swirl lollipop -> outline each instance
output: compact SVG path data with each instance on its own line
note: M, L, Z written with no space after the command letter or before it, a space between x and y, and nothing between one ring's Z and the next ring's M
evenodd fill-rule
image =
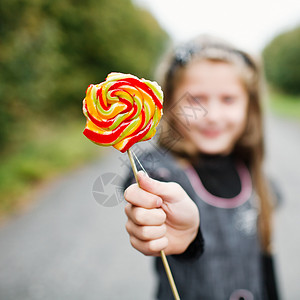
M158 84L144 79L140 79L135 76L129 74L115 73L111 73L107 76L106 81L95 85L91 84L86 91L86 96L83 102L83 112L87 119L86 126L83 133L88 138L95 143L102 146L112 146L122 152L127 151L134 174L137 182L137 170L130 148L136 142L148 140L154 136L158 124L162 115L163 92ZM173 294L175 299L180 299L164 252L162 249L161 256Z
M83 102L83 111L87 119L86 127L83 133L89 139L99 145L106 146L112 146L124 153L136 142L148 140L153 137L156 131L156 127L162 116L162 110L163 94L161 88L156 82L152 82L144 79L139 79L131 74L114 73L110 73L107 77L105 82L95 85L91 84L87 89L85 98Z

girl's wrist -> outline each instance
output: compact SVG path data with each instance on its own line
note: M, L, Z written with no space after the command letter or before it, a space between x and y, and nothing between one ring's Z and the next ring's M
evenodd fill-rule
M199 258L202 254L204 250L204 241L202 233L200 226L199 226L196 232L195 236L191 242L185 250L185 251L180 254L174 255L172 256L175 258L179 260L194 260Z

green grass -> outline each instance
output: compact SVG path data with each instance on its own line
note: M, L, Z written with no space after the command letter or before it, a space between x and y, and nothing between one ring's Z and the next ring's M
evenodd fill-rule
M298 96L294 96L285 94L281 92L279 92L273 89L270 89L269 93L271 110L277 115L289 118L296 119L300 121L300 95Z
M1 158L0 171L0 216L8 215L17 211L20 204L24 202L24 198L40 185L39 184L46 181L55 176L80 165L97 157L101 153L101 148L96 146L83 136L82 132L85 124L84 120L78 121L58 122L55 124L49 124L42 126L32 126L32 132L26 135L18 149L6 154Z

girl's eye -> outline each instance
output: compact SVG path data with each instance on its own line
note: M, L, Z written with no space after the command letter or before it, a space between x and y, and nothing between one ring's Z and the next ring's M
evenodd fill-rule
M234 102L235 101L235 97L233 96L223 96L222 99L224 103L230 104Z
M203 103L205 98L201 96L200 97L198 96L190 96L188 101L189 105L196 106L202 103Z
M206 96L196 96L198 97L194 97L194 101L198 103L200 103L204 102L206 98L204 97Z

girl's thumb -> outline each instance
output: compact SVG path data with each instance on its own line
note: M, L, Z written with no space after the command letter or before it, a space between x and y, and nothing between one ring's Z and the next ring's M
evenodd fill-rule
M159 181L151 178L145 173L143 171L139 171L137 174L138 181L139 187L148 192L159 196L164 197L169 195L168 188L168 183Z

